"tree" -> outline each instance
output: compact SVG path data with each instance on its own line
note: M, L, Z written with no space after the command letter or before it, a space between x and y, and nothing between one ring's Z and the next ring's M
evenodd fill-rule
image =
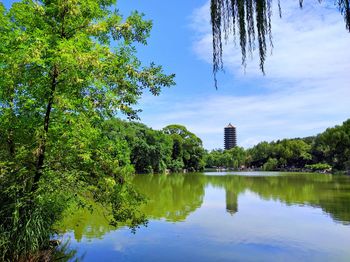
M286 166L292 167L292 166L301 168L304 167L307 162L312 158L310 153L311 149L311 146L307 144L301 139L283 139L282 141L278 141L274 146L275 157L278 158L281 166L287 165Z
M330 165L334 168L338 170L350 170L349 166L350 160L350 118L341 125L329 128L324 132L317 136L313 145L313 149L314 159L316 163L321 162L325 162Z
M205 158L206 166L209 167L226 167L233 168L237 169L246 164L246 156L247 158L246 152L243 148L239 147L235 147L228 150L223 150L219 149L217 150L213 150L209 153L206 154Z
M164 134L162 131L154 130L142 124L136 123L132 123L126 129L130 131L126 134L126 138L129 144L131 151L131 162L135 167L136 171L139 173L164 173L171 161L171 156L173 145L171 137Z
M271 157L272 149L272 145L267 142L261 142L249 150L249 155L250 153L252 159L251 161L251 165L256 167L260 167Z
M245 148L239 147L235 147L227 151L231 155L231 159L232 158L230 167L236 168L240 168L242 166L246 164L246 153L244 149Z
M204 155L204 151L201 139L194 134L187 130L185 126L179 125L169 125L163 128L163 132L171 136L173 140L173 148L172 157L175 162L173 167L179 168L179 164L180 166L183 161L184 168L190 171L195 171L202 170L204 166L204 161L203 159Z
M273 171L277 168L278 162L278 160L274 158L269 158L265 164L264 162L263 169L265 171Z
M216 75L218 71L223 69L223 60L222 56L223 46L223 40L227 41L231 33L234 36L238 35L242 58L242 65L246 66L246 59L247 51L252 54L255 44L256 39L257 41L260 59L260 69L265 74L264 66L268 43L272 46L272 30L271 26L272 6L273 0L211 0L211 19L213 42L213 71L216 88L217 82ZM350 33L350 0L336 0L335 3L344 17L346 28ZM280 0L278 0L279 12L281 18L281 7ZM303 4L303 0L299 0L300 8Z
M38 1L28 0L14 3L9 11L0 3L0 154L1 158L0 169L1 188L0 201L7 207L0 210L1 234L0 241L4 240L14 243L26 238L27 231L23 225L29 225L35 215L46 222L44 238L36 231L37 238L28 247L24 244L17 250L8 251L0 250L4 256L15 256L24 254L42 246L50 231L50 227L61 212L64 205L69 199L76 198L79 186L87 190L97 200L110 202L115 221L129 220L131 226L136 226L142 219L134 209L141 198L127 182L128 171L121 169L122 161L117 161L115 157L120 157L124 142L112 143L104 132L103 122L122 112L132 119L137 118L138 110L133 108L144 91L148 90L154 95L158 95L163 87L173 85L174 75L165 75L161 67L154 64L143 66L136 55L135 44L146 44L151 29L152 23L143 19L143 15L135 12L125 19L114 8L116 0L42 0ZM57 209L49 208L53 213L40 213L46 207L52 207L57 203ZM20 214L19 218L12 214Z

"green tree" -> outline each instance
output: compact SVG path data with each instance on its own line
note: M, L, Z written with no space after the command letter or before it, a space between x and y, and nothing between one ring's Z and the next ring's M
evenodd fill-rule
M205 159L206 167L221 167L225 165L222 163L226 162L223 160L223 150L219 149L215 150L212 150L212 151L205 154Z
M243 149L245 148L238 147L234 147L234 148L227 150L223 150L219 149L217 150L213 150L209 153L207 153L205 157L206 165L208 167L224 167L235 168L235 169L239 168L244 165L246 165L246 159L247 155L245 150Z
M265 171L272 171L276 170L276 169L278 165L278 160L274 158L269 158L265 164L264 162L263 169Z
M315 162L325 162L329 164L334 168L338 170L349 170L348 163L350 160L350 118L341 125L329 128L324 132L317 136L313 145L313 153Z
M9 11L0 3L0 142L0 171L1 187L0 200L3 206L0 211L1 231L1 253L5 258L14 259L43 247L50 234L51 227L70 200L80 198L76 195L92 197L96 200L110 203L115 223L119 221L129 221L129 225L133 227L145 220L135 208L142 199L127 181L131 168L122 169L129 164L122 152L126 145L122 140L110 140L104 130L104 122L120 113L126 114L131 119L136 118L138 110L133 108L144 90L148 90L154 95L158 95L162 87L173 85L173 75L165 75L161 67L154 64L143 66L136 55L135 44L145 44L151 29L152 23L143 19L142 15L136 12L124 19L115 8L116 0L77 0L33 1L15 2Z
M231 155L231 159L232 158L230 167L237 168L241 167L242 166L246 165L246 153L244 149L245 148L239 147L235 147L227 151Z
M274 156L279 159L279 162L284 165L288 166L292 166L301 168L305 166L305 165L312 157L310 153L311 147L311 145L309 145L302 140L300 139L285 139L281 141L278 141L274 146L275 149L273 151L275 152Z
M173 149L172 153L173 161L176 162L174 166L180 166L182 161L185 169L189 171L193 171L202 170L205 164L204 161L204 151L201 139L194 134L187 130L185 126L179 125L169 125L163 128L163 132L171 136L173 140Z
M249 150L249 155L250 153L252 159L250 164L256 167L260 167L270 158L272 150L271 145L267 142L261 142Z
M131 150L131 162L135 167L135 168L138 173L164 173L171 161L171 157L173 145L172 140L169 136L165 135L162 131L154 130L142 124L132 123L129 127L130 132L127 133L126 139L128 140ZM132 132L130 129L134 129Z

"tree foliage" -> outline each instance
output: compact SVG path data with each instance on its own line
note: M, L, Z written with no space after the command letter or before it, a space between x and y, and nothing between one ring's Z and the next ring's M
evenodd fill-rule
M217 82L216 75L218 71L223 69L223 44L232 35L239 38L239 45L241 50L242 62L242 66L246 65L247 51L251 54L257 43L260 60L260 70L265 73L264 65L266 58L268 43L272 48L272 32L271 21L273 0L211 0L211 19L213 42L213 71L216 88ZM336 0L335 4L338 8L344 17L346 28L350 33L350 1L346 0ZM281 5L280 0L278 0L279 12L281 17ZM303 0L299 0L300 8L303 4Z
M173 141L172 160L172 164L171 169L174 171L178 171L184 168L185 169L192 172L195 171L202 170L204 166L203 155L204 157L204 151L201 139L181 125L169 125L162 129L164 133L170 135Z
M206 166L211 167L225 167L234 168L236 169L246 165L247 159L246 151L241 147L235 147L228 150L214 150L210 152L211 153L205 155Z
M328 128L327 130L316 137L313 147L313 154L315 157L316 162L325 162L330 165L336 169L341 170L350 170L350 118L341 125L336 126L332 128Z
M147 66L143 66L136 53L136 44L147 44L147 39L150 34L152 23L144 19L142 14L135 12L124 19L115 6L116 0L54 0L26 1L15 2L8 11L0 2L0 183L1 188L0 199L1 204L0 217L0 252L4 259L16 259L44 246L52 231L52 226L70 201L76 201L83 205L82 199L87 197L108 205L114 216L114 222L129 221L129 225L133 227L144 222L144 218L137 210L137 206L141 201L141 197L128 182L129 176L133 169L127 156L127 143L116 136L111 138L105 131L105 122L119 114L124 114L133 119L137 118L138 109L133 108L143 92L147 90L157 96L162 88L173 85L174 75L164 75L162 68L152 63Z
M124 134L124 138L128 145L130 152L130 161L137 173L163 173L167 169L170 162L172 147L172 141L170 137L165 135L162 131L152 129L143 124L132 122L131 123L122 121L114 120L112 124L113 124L115 128L119 128Z
M203 169L204 163L204 151L201 140L194 134L188 131L184 126L178 125L170 125L161 130L155 130L139 122L126 121L115 118L104 122L103 128L103 132L106 137L106 142L113 144L118 144L119 151L114 153L108 151L106 155L111 155L111 160L117 161L122 168L131 164L136 173L165 173L166 171L181 172L185 169L189 171L198 171ZM114 148L111 144L109 148Z

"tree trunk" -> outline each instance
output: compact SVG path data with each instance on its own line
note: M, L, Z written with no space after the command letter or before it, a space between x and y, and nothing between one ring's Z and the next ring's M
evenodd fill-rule
M50 116L53 104L55 92L57 85L57 80L59 75L58 70L56 65L54 65L52 72L52 79L50 91L44 120L44 131L41 137L39 145L37 152L37 161L35 174L33 184L32 191L35 191L38 187L38 183L40 179L42 174L42 170L44 163L45 157L45 153L47 141L47 137L49 129L50 120Z

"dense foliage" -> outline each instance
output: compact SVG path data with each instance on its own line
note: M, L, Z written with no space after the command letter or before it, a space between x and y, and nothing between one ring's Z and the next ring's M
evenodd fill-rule
M178 125L169 125L163 129L163 133L170 135L173 141L172 156L172 160L170 168L173 171L179 171L184 168L188 171L196 171L201 170L204 166L203 155L204 157L204 151L201 139L194 134L187 130L184 126Z
M334 170L350 170L350 119L339 126L327 129L326 131L314 137L290 139L286 139L270 142L262 142L251 148L246 150L242 148L238 147L228 150L214 150L206 154L205 158L207 167L220 167L239 168L243 167L260 168L264 170L296 169L325 170L333 169Z
M37 1L27 0L14 3L8 11L0 2L0 204L0 260L15 260L46 247L49 238L53 233L52 226L72 200L82 206L87 205L83 199L89 198L102 203L107 206L113 216L113 224L124 221L133 228L145 220L136 207L143 199L128 182L133 169L128 155L129 145L123 140L119 140L105 131L105 122L121 112L131 118L137 118L137 110L133 108L144 90L148 90L154 95L158 95L162 87L172 86L174 75L165 75L161 67L154 64L143 66L136 55L135 44L145 44L151 30L152 23L143 19L142 15L136 12L124 19L115 8L116 0L45 0Z
M124 121L116 119L112 119L104 124L104 131L111 141L118 141L126 146L121 150L126 158L119 164L131 163L135 169L136 173L163 173L167 171L175 172L192 171L198 171L203 169L204 165L203 157L204 151L201 140L195 135L189 131L184 126L178 125L170 125L161 130L154 130L141 123ZM115 159L121 159L119 156Z
M260 58L260 69L264 74L264 65L267 53L268 43L272 48L272 30L271 26L272 8L273 0L211 0L211 18L213 42L213 70L215 82L215 86L217 86L216 79L217 72L223 68L223 42L228 41L232 34L235 39L236 35L239 37L239 45L241 50L242 60L242 66L246 65L247 52L251 53L257 45ZM350 33L350 0L336 0L334 3L344 17L346 28ZM279 13L280 17L282 16L281 1L278 0ZM303 0L299 0L300 8L303 4Z
M235 168L239 168L246 165L247 158L247 154L244 148L238 147L234 147L234 148L227 150L214 150L209 153L205 155L205 160L207 168L208 167L224 167Z
M334 168L338 170L350 170L350 118L341 125L329 128L324 132L316 137L312 149L312 154L314 157L315 162L324 162L330 165Z

